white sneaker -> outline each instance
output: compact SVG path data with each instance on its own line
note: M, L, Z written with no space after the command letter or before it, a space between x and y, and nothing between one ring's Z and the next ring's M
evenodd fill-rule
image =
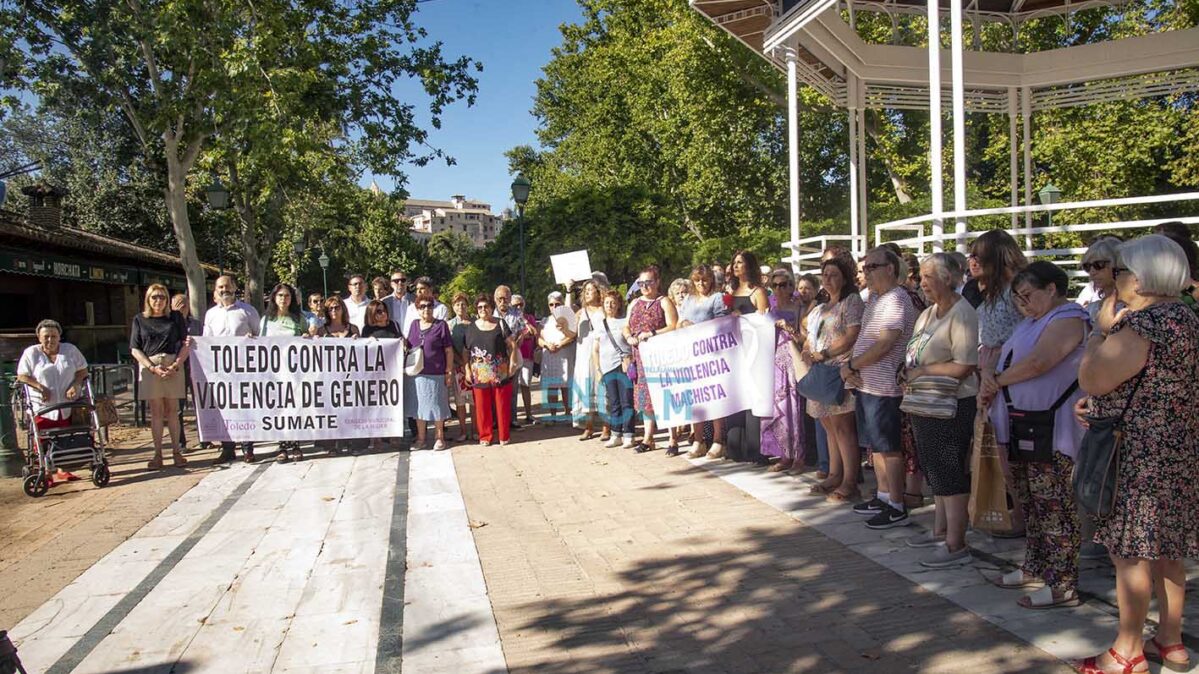
M442 451L447 449L447 443L443 440L436 440L432 448L435 451Z
M604 443L603 447L608 448L613 448L620 447L623 442L620 437L614 435L605 443Z
M623 449L631 449L635 447L635 443L633 438L626 438L620 446Z
M956 552L950 552L947 546L942 546L933 553L931 557L920 562L920 565L926 568L939 569L944 569L967 565L973 561L968 547L964 547Z

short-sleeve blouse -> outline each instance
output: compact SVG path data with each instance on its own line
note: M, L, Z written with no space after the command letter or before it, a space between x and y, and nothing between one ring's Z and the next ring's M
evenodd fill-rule
M1002 346L1011 336L1016 326L1023 318L1016 307L1010 286L993 302L984 300L977 308L981 346L992 348L997 348Z
M851 327L861 325L865 304L857 293L849 293L830 308L826 302L819 305L809 315L808 329L813 345L812 352L814 353L830 347L833 342L844 337ZM840 364L848 360L851 350L827 360L829 364Z
M453 346L451 333L446 320L435 320L429 328L422 330L420 326L420 320L411 323L407 337L409 344L414 346L418 345L422 348L424 363L421 375L444 375L447 370L445 349Z

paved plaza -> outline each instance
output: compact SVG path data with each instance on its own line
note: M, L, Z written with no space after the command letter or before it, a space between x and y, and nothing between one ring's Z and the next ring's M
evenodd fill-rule
M7 587L0 614L29 672L448 672L1069 672L1064 660L1099 652L1115 630L1112 569L1098 562L1084 565L1085 605L1076 609L1031 612L1015 605L1017 595L986 582L1021 556L1020 543L971 534L975 565L955 570L927 571L917 565L927 551L908 549L902 541L930 522L931 507L920 510L914 526L879 532L863 528L860 517L807 495L808 480L735 464L599 448L598 442L580 443L568 428L538 426L519 432L510 447L455 446L451 452L374 452L355 457L312 453L301 464L238 464L222 470L208 468L210 453L195 452L190 470L145 474L142 454L118 449L112 486L100 491L84 481L31 501L5 481L1 497L9 512L0 549L0 578ZM1191 601L1189 646L1195 648L1196 609Z

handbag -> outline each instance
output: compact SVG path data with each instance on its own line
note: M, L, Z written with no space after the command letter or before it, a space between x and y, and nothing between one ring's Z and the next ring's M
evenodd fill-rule
M1100 519L1108 517L1113 512L1120 479L1120 457L1124 436L1123 426L1125 417L1139 389L1145 373L1144 368L1137 378L1132 393L1119 417L1100 419L1088 417L1088 427L1080 444L1072 485L1076 503L1087 514Z
M95 409L99 427L107 427L120 424L120 417L114 400L110 397L99 397L95 403Z
M1044 463L1053 461L1054 449L1055 417L1058 411L1078 389L1079 384L1076 379L1052 405L1049 409L1036 411L1014 408L1007 386L1001 387L1007 409L1009 421L1009 460L1021 463ZM1010 351L1004 363L1004 370L1009 368L1012 358Z
M958 404L957 395L961 382L958 378L944 375L925 375L913 379L906 384L903 398L900 405L901 411L914 416L942 419L950 419L956 416Z
M827 405L839 405L843 403L845 398L844 382L840 374L840 367L821 362L812 364L807 373L797 384L797 389L802 397Z
M414 347L410 347L405 354L404 367L404 373L409 376L414 377L420 375L423 371L424 364L423 341L423 332L421 335L421 343Z
M797 383L797 389L802 397L827 405L839 405L843 403L845 398L844 382L840 374L840 367L821 362L812 364L802 378ZM823 326L822 321L812 342L818 343L819 335Z
M1007 495L1000 457L992 426L985 410L980 410L975 418L971 463L971 488L968 503L969 522L974 529L990 531L1006 531L1011 529L1011 519L1007 504Z

